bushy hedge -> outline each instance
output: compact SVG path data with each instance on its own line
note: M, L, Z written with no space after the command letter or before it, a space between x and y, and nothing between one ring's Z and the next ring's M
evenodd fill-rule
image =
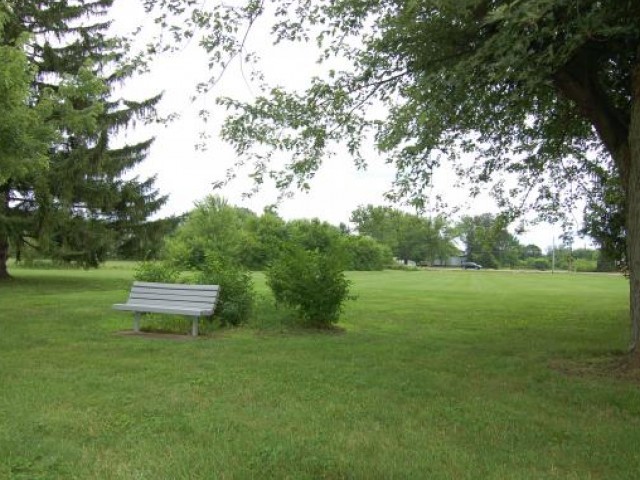
M527 258L523 264L523 268L535 270L547 270L551 269L551 262L545 257L533 257L531 258Z
M251 314L255 295L251 275L249 271L224 261L223 259L213 256L208 258L197 272L194 278L195 283L217 285L221 286L215 313L215 317L219 319L222 325L238 325L247 322Z
M349 298L349 289L350 283L344 275L342 258L338 255L334 255L330 252L321 252L317 250L307 250L297 245L289 245L283 255L270 266L266 273L267 282L273 293L277 303L287 305L296 311L299 317L306 325L316 327L327 327L336 323L339 319L344 302Z
M174 265L170 263L161 261L146 261L138 264L134 274L134 278L139 281L166 283L174 283L178 282L180 275L180 270Z
M381 270L393 263L393 256L389 248L370 237L364 236L345 236L343 242L347 259L346 269L356 271L370 271Z

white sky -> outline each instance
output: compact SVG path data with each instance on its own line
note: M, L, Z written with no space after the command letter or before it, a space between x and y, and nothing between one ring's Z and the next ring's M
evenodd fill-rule
M226 111L214 105L214 96L225 95L248 100L254 94L237 63L229 68L215 92L191 104L195 84L208 76L206 59L195 43L178 54L165 54L154 63L150 74L129 80L123 94L130 98L147 98L163 91L162 112L178 112L181 118L166 126L139 126L128 131L122 138L130 142L151 136L157 137L148 157L133 173L142 177L157 175L156 185L162 194L169 194L169 200L158 216L184 213L192 209L195 202L212 193L212 183L225 179L226 172L236 161L235 151L216 136ZM393 167L385 164L371 146L367 171L358 171L347 154L335 156L327 160L312 182L310 193L297 193L294 198L283 200L278 209L279 215L286 219L316 217L336 225L341 222L348 223L350 213L361 204L385 205L383 194L390 189L394 176ZM319 74L313 46L290 47L261 45L262 68L269 82L291 88L302 88L310 75ZM498 211L495 203L486 195L470 200L466 190L454 188L455 174L441 169L434 178L435 192L442 194L449 205L460 206L463 214L476 214ZM235 205L246 207L260 213L264 207L276 202L277 192L271 188L264 188L252 199L243 198L243 193L250 190L251 182L239 174L237 179L217 192ZM116 32L126 33L134 30L137 25L152 23L152 17L145 18L139 3L128 0L116 0L113 9ZM553 235L560 235L560 227L553 229L548 225L537 225L519 237L521 242L537 244L544 249L552 244ZM213 114L205 128L211 136L206 152L195 149L204 126L196 113L202 108L209 108ZM587 246L586 240L577 239L575 247ZM262 38L253 38L252 42L261 42Z

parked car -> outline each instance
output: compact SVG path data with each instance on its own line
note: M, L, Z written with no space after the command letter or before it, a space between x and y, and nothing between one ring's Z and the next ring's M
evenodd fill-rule
M482 269L482 266L474 262L465 262L463 263L462 264L462 268L465 269L471 269L478 270Z

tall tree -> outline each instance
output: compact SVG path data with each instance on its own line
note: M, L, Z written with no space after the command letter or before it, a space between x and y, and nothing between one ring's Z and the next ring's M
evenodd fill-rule
M266 208L260 216L249 217L246 226L248 233L242 253L243 258L241 263L247 268L253 270L264 270L270 262L279 256L284 242L287 236L287 230L285 221L279 217L275 209Z
M428 260L432 263L437 259L446 260L455 250L450 239L447 234L447 225L443 218L437 217L433 219L410 214L390 207L369 205L359 207L351 214L351 222L355 224L359 234L369 236L389 248L397 258L407 263L411 260L416 262Z
M468 261L477 262L485 267L494 268L515 266L522 252L522 247L517 239L512 234L508 232L503 221L492 214L485 213L481 215L463 217L456 229L460 238L465 246L465 255Z
M121 175L145 158L152 140L121 147L112 146L113 133L127 126L134 119L149 119L159 96L138 102L114 99L115 86L135 72L135 65L125 60L126 43L119 39L108 36L109 21L103 20L114 0L43 1L19 0L6 9L6 20L0 41L1 46L12 46L22 42L33 80L29 85L28 102L31 107L42 103L43 99L54 96L51 111L42 121L56 134L53 139L39 138L48 145L42 168L33 169L25 175L0 176L0 191L3 199L0 223L0 275L7 276L6 263L9 242L18 249L26 242L55 257L87 266L96 266L113 246L115 238L142 222L165 201L153 187L153 180L124 180ZM30 162L37 157L22 151L19 161Z
M249 104L230 99L220 101L234 112L223 129L223 136L233 143L245 162L248 155L256 159L256 180L275 175L283 186L302 185L315 172L332 141L344 141L360 163L360 145L368 128L374 128L378 146L397 167L396 193L412 196L420 204L432 170L443 161L458 163L459 171L474 183L500 179L499 172L512 172L518 179L518 187L509 188L498 180L493 189L504 207L517 214L532 207L554 221L567 202L593 194L604 175L620 179L630 278L631 345L640 361L640 211L640 3L636 0L428 0L410 1L388 0L264 0L247 2L238 7L220 4L207 14L189 15L193 22L183 28L201 27L210 34L203 42L212 54L213 64L225 68L232 56L250 57L245 50L247 32L259 16L271 11L276 16L272 31L276 41L316 39L323 49L322 59L330 61L338 55L351 64L342 71L328 69L326 77L313 79L307 91L291 92L266 86L262 95ZM289 152L292 160L280 175L273 171L263 145ZM376 101L385 104L387 116L376 119L367 107ZM147 4L160 3L175 8L176 2L146 0ZM473 153L472 161L461 153Z
M214 255L218 258L223 259L231 265L240 265L245 259L243 253L250 238L247 226L255 214L244 209L230 205L223 197L211 195L197 203L195 208L187 214L183 222L177 229L174 234L166 240L164 252L165 256L178 265L184 268L193 269L203 268L207 261L207 257Z
M53 137L53 132L46 127L44 119L49 113L49 104L45 99L34 105L30 105L30 86L34 80L35 74L28 61L23 49L24 37L8 44L0 44L0 185L4 184L10 179L22 179L32 174L33 170L42 170L46 165L45 155L48 143ZM9 238L12 234L12 230L4 219L10 200L8 191L0 189L0 279L8 276L6 265ZM0 4L0 36L4 31L4 26L8 19L10 12L4 4Z

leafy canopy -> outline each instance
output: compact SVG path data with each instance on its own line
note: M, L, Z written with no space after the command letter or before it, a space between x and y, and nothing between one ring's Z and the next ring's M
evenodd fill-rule
M248 1L239 6L219 4L205 10L188 2L147 0L147 6L164 8L161 21L171 27L174 41L189 40L199 29L215 70L210 84L201 86L203 90L213 87L234 57L254 62L258 56L246 50L247 38L257 22L270 17L273 42L315 40L321 51L319 60L327 65L326 75L312 79L306 91L294 92L262 82L261 92L251 103L223 97L217 101L231 111L221 135L234 145L242 163L253 158L254 177L259 184L271 177L280 188L306 187L334 143L345 143L358 164L363 164L362 143L372 134L378 147L396 167L397 175L392 197L407 197L419 205L423 205L433 169L446 160L474 185L495 180L493 191L504 208L517 215L532 207L553 220L578 197L598 192L593 183L617 170L623 173L629 168L625 126L628 121L630 78L640 35L640 6L633 0L606 2L598 0L434 0L412 1L382 0L326 0ZM511 172L517 180L510 184L495 179L495 171ZM280 170L273 158L285 151L290 162Z
M154 179L123 178L124 174L145 158L152 140L123 145L113 140L116 134L136 120L147 121L153 119L158 96L140 101L132 101L116 98L116 87L136 72L139 63L127 54L128 42L111 34L107 19L114 0L48 1L23 0L14 2L0 2L0 165L0 277L7 277L6 261L10 246L18 259L23 248L34 249L57 260L76 262L84 266L96 266L120 243L126 242L145 219L166 201L153 187Z

